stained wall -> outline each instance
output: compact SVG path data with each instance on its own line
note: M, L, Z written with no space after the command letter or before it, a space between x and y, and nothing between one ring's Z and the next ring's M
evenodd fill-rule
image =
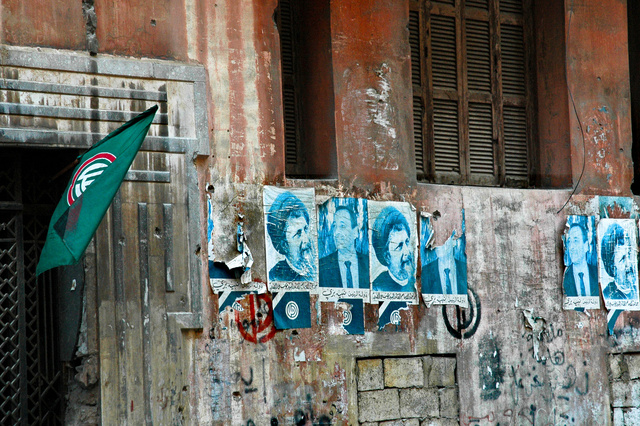
M201 197L200 218L205 219L207 193L222 209L214 235L217 249L224 252L236 239L230 232L242 217L249 245L256 258L252 279L266 282L262 188L266 185L315 187L318 203L331 195L411 202L418 212L438 213L435 244L442 244L454 229L460 230L464 208L466 225L469 284L474 293L474 312L421 304L400 312L401 322L377 329L378 306L365 304L365 335L348 337L341 328L342 307L311 300L311 329L276 331L269 317L270 295L250 296L238 302L242 308L218 312L219 298L209 287L206 251L200 250L203 330L185 331L181 355L189 365L188 417L192 423L249 424L289 424L294 421L357 424L366 408L358 392L361 359L406 359L423 375L426 357L454 357L460 424L612 423L612 405L628 407L608 378L613 355L636 350L637 320L635 314L622 314L613 337L608 336L605 309L586 313L562 310L562 235L567 214L591 214L591 199L598 195L631 196L632 167L628 60L626 54L626 2L582 0L536 9L538 63L536 68L539 147L537 165L539 186L553 189L517 189L430 185L417 182L414 171L408 31L408 2L377 0L332 2L331 7L332 60L337 178L323 181L287 179L284 173L284 150L278 30L273 16L277 1L183 0L153 5L131 2L115 5L95 0L97 27L98 54L166 58L203 65L206 69L209 154L196 159ZM24 1L2 2L3 43L45 46L63 49L83 49L88 27L80 9L50 7L46 20L35 21ZM402 386L381 386L364 392L397 392L399 414L402 407ZM614 382L625 382L622 374L614 374ZM577 194L562 208L577 184ZM205 228L199 245L206 246ZM431 418L424 413L413 420Z

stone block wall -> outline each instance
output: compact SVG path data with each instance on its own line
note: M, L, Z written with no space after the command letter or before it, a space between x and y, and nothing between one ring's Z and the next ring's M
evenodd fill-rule
M611 386L611 394L613 421L613 425L631 425L640 424L640 353L626 353L624 354L610 354L609 359Z
M358 360L358 418L361 425L416 425L457 425L459 421L459 403L456 379L456 358L447 356L423 356L419 357L370 358Z

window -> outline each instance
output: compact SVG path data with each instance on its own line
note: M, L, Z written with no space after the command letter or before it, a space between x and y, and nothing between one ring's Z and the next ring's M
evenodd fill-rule
M280 0L276 14L276 18L280 39L282 96L285 142L285 173L291 177L304 177L315 178L330 177L336 175L336 156L334 102L330 16L330 0Z
M529 43L527 16L532 15L523 8L522 0L461 0L422 1L412 0L409 21L413 99L414 136L418 179L437 183L503 186L529 186L534 128L531 63L527 53L533 50Z

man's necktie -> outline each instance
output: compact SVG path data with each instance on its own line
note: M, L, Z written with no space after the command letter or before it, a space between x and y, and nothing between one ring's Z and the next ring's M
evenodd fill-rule
M351 272L350 265L351 267L351 262L349 261L345 261L346 271L347 288L354 288L353 283L353 278Z
M444 270L445 274L445 278L446 294L452 294L452 286L450 278L450 270L449 268L445 268Z
M586 296L585 286L584 281L584 273L582 272L581 272L578 274L580 279L580 286L581 296Z

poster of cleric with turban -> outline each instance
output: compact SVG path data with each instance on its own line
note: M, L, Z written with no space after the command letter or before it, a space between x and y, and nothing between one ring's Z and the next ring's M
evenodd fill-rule
M319 284L318 293L321 301L336 301L343 298L362 299L368 302L370 297L369 261L368 215L366 199L346 198L332 198L318 206L318 239L319 261Z
M640 304L638 298L638 259L637 226L634 219L601 219L598 224L597 229L599 264L599 280L606 309L640 310Z
M422 285L422 297L427 306L434 304L451 304L460 306L468 309L466 241L464 213L463 209L462 231L459 236L453 231L451 236L440 246L433 246L434 234L431 215L425 213L421 214L420 228L421 232L421 240L420 244L422 267L421 271Z
M565 269L563 277L564 300L563 309L570 309L581 308L588 309L600 309L600 289L598 283L598 271L595 220L595 216L587 216L569 215L567 219L563 240Z
M288 188L265 186L263 195L265 222L265 237L268 284L269 291L281 291L296 290L315 291L318 279L317 268L317 242L314 188Z
M413 304L417 304L416 277L417 245L416 215L410 203L398 202L383 202L369 201L368 206L370 242L370 278L372 283L371 302L402 301Z

